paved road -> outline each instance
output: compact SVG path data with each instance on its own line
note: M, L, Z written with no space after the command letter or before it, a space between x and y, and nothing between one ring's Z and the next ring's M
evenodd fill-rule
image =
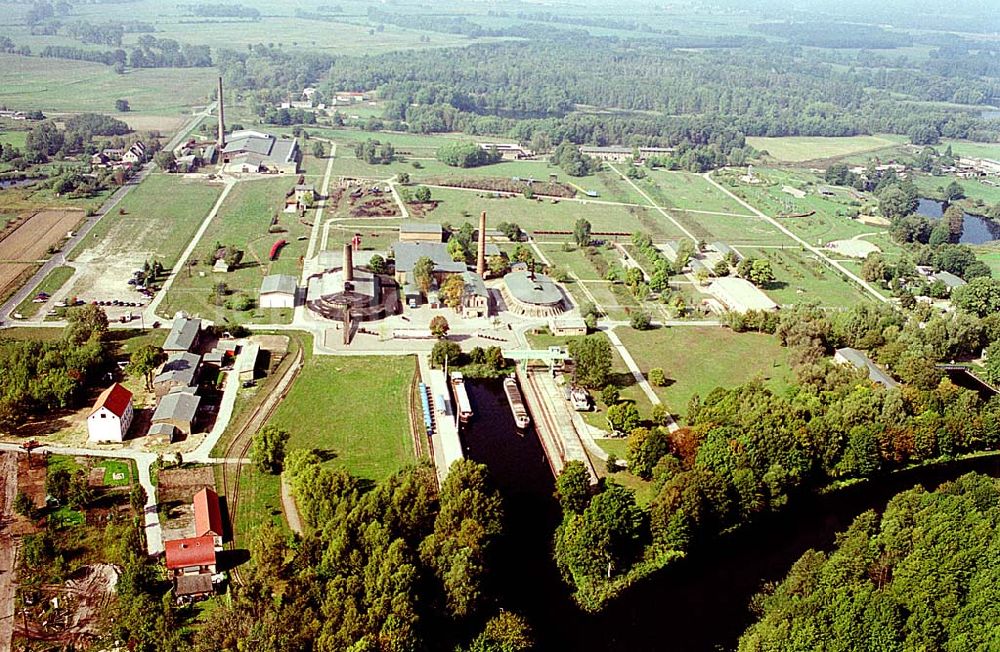
M66 241L62 248L63 252L69 252L84 239L102 217L114 209L121 200L145 179L156 167L154 163L150 162L140 170L138 174L113 193L93 216L88 217L71 238ZM0 321L5 325L17 325L7 323L16 307L33 293L37 287L51 271L65 261L65 254L49 258L29 280L6 302L0 306ZM168 143L164 148L170 150L177 147L183 138L187 136L203 118L211 113L215 106L214 102L201 112L192 115L189 121Z

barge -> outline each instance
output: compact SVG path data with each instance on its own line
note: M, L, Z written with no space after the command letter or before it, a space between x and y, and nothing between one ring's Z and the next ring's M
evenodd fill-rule
M520 429L526 429L529 425L531 420L527 410L521 393L518 386L516 379L512 377L506 377L503 382L503 388L512 412L516 426Z
M460 423L467 423L473 415L472 408L464 382L464 376L459 372L451 372L451 384L456 398L458 417Z

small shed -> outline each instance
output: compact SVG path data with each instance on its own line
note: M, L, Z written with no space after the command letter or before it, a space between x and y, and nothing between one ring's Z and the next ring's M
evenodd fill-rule
M193 428L201 398L191 391L174 391L161 398L151 420L153 426L160 426L158 432L165 430L164 426L171 426L175 429L174 434L180 433L188 436L193 432Z
M199 355L185 351L170 355L158 374L154 377L153 384L154 393L159 397L177 389L190 387L195 384L201 359Z
M260 352L260 344L255 342L251 342L243 346L236 360L234 370L237 374L238 378L241 383L250 382L254 380L257 360Z
M201 320L184 317L177 317L174 320L170 331L163 346L163 350L168 353L177 352L188 352L197 342L201 328Z
M264 277L260 286L259 307L264 308L294 308L297 290L296 278L290 275L275 274Z
M549 324L552 335L560 337L577 336L583 336L587 334L587 328L586 323L583 318L577 317L562 317L564 318L552 319Z

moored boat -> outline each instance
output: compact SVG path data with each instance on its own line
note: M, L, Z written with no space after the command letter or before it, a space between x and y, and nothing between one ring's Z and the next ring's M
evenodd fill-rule
M520 429L524 429L528 427L531 421L528 413L521 393L514 377L506 377L503 382L503 388L512 412L516 426Z
M473 415L471 404L465 387L463 375L459 372L453 372L450 374L452 387L454 392L458 409L458 415L460 423L467 423Z

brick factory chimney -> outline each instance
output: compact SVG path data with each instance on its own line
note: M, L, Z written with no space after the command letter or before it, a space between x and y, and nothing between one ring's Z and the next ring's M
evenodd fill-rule
M477 256L477 274L481 277L485 279L486 267L486 258L485 254L486 244L486 212L483 211L480 218L478 239Z
M353 268L353 252L351 244L347 243L343 247L343 278L345 283L354 281Z
M223 89L223 80L220 75L218 78L218 89L217 96L218 104L217 108L218 112L218 143L217 147L220 157L225 146L225 131L224 112Z

